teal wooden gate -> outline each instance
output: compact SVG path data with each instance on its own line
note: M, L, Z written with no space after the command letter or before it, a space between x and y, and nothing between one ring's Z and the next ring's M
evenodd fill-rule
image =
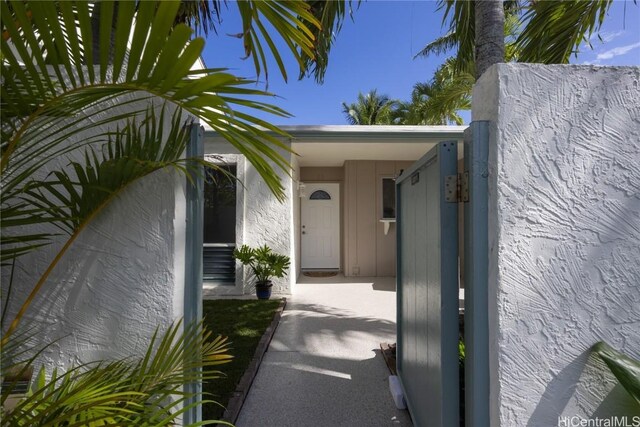
M406 400L415 426L459 426L458 315L458 279L458 202L446 202L456 192L457 176L457 141L447 141L440 143L396 180L398 213L397 232L398 263L397 278L397 370Z

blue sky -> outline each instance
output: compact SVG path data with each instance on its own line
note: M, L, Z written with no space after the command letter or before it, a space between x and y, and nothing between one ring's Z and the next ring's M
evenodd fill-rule
M292 58L287 58L289 82L284 82L273 62L270 67L268 90L278 95L272 102L295 116L289 119L264 115L260 117L279 125L314 124L347 124L341 110L342 102L354 102L359 91L366 92L377 87L378 92L399 99L408 99L415 82L430 80L434 71L444 58L412 58L426 44L446 32L441 25L442 16L435 1L363 1L351 19L346 20L331 52L324 84L319 86L312 78L297 81L297 66ZM584 43L577 58L572 58L571 63L603 65L640 65L640 7L632 1L615 1L600 32L601 41L596 35L590 41L593 49ZM234 4L230 2L227 10L223 9L221 26L217 34L209 34L203 57L208 67L229 67L236 75L256 79L252 60L243 60L242 40L226 35L239 33L241 27ZM257 88L264 89L264 74ZM465 121L469 121L469 114L464 114Z

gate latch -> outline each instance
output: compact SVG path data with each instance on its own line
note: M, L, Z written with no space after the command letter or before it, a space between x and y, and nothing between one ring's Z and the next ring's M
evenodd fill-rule
M464 172L454 175L449 175L445 176L444 191L445 201L449 203L469 202L469 172Z

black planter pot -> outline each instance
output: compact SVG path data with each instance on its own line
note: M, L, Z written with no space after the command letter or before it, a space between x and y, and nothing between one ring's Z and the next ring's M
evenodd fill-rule
M258 299L268 300L271 296L271 290L273 285L271 281L267 281L263 282L260 282L256 283L255 290L256 288L256 295Z

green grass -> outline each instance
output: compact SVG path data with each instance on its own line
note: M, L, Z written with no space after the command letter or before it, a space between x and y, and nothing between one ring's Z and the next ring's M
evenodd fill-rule
M208 330L215 336L221 335L229 337L231 343L229 352L234 357L230 363L214 367L225 374L225 377L203 383L203 392L213 394L204 398L212 399L226 406L239 381L253 357L258 343L265 331L272 321L276 310L280 303L280 299L268 300L225 300L204 300L203 305L204 323ZM216 420L221 418L225 409L215 404L204 404L203 409L203 420Z

